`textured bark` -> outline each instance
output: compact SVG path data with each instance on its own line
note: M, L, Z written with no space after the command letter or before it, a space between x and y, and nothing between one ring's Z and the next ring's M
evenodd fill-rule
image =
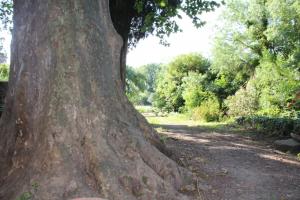
M188 198L177 191L189 180L188 172L181 168L173 161L160 152L156 147L163 148L154 130L150 127L142 116L138 114L128 101L121 88L120 73L120 56L122 45L122 40L113 27L109 13L108 0L53 0L49 1L37 0L14 0L14 25L12 47L12 58L9 87L6 102L6 109L1 119L0 126L0 199L14 200L23 193L31 191L34 199L43 200L57 200L84 197L95 197L120 200L149 199L183 200Z

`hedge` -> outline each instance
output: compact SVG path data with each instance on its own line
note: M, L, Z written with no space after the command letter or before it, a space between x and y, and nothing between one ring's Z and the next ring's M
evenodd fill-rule
M300 135L300 120L299 118L295 119L287 118L279 118L260 116L252 116L250 117L240 117L235 120L237 124L244 126L248 128L256 129L257 130L271 135L282 136L289 136L291 132Z

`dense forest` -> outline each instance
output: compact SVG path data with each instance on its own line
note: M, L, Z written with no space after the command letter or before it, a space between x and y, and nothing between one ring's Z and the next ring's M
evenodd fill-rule
M286 134L291 131L299 132L300 102L300 2L296 0L287 1L283 0L274 0L270 1L260 0L250 0L244 1L230 0L226 2L225 8L221 16L222 26L218 27L218 33L214 40L212 58L206 58L199 54L193 53L176 57L169 64L151 64L136 68L128 67L126 84L127 94L130 100L137 105L151 105L161 112L177 112L184 113L194 120L213 121L221 121L235 118L238 123L258 128L262 127L273 133Z

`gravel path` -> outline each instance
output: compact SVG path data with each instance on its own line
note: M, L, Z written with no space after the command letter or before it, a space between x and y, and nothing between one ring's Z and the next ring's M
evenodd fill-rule
M190 127L183 125L159 125L163 128L161 133L163 137L167 137L166 144L174 153L173 158L184 166L189 168L200 179L201 190L195 195L195 199L208 200L300 200L300 162L293 157L275 150L270 146L262 142L254 141L251 138L224 131L220 132L210 131L200 127Z

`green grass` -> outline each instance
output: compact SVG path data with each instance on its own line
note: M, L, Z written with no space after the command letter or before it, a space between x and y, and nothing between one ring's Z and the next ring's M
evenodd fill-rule
M136 109L142 113L143 114L147 113L147 115L144 115L149 123L156 127L157 132L163 132L164 128L165 129L164 125L184 125L188 127L201 129L202 131L213 132L227 133L228 132L240 134L246 136L256 136L257 133L247 129L234 123L234 120L228 120L220 122L208 122L198 121L190 119L189 115L187 114L175 113L170 113L165 116L156 116L153 112L154 109L149 106L136 106ZM153 113L153 115L149 115L149 113Z
M172 113L171 113L166 116L146 116L146 118L150 124L185 124L193 122L191 121L193 120L189 120L184 114Z
M153 108L151 106L143 105L135 105L136 110L137 110L141 113L148 113L153 112Z
M179 125L184 125L193 127L200 126L206 126L209 128L216 128L218 127L227 125L231 123L231 121L219 122L206 122L195 120L190 119L188 115L186 114L174 113L170 113L166 116L146 116L147 121L151 124L158 125L170 125L174 124Z

